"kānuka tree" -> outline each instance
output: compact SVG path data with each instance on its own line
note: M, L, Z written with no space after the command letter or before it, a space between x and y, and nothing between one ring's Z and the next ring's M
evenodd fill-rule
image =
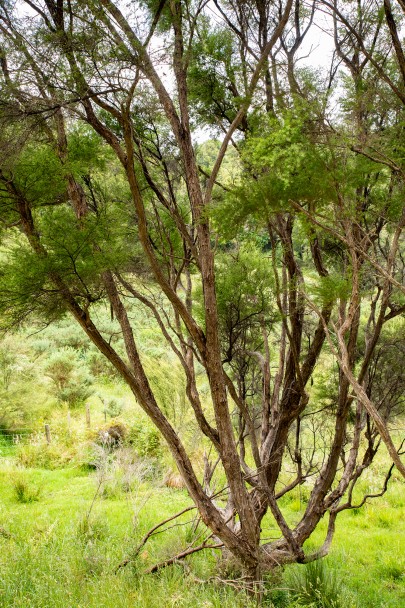
M399 362L405 347L404 174L404 121L405 83L402 0L369 1L233 0L135 0L126 3L107 0L0 0L0 226L1 236L0 303L3 327L21 323L31 314L51 320L68 312L117 371L164 438L208 533L199 550L213 545L234 558L253 582L278 564L314 560L328 553L338 513L365 501L356 494L356 483L384 444L392 461L386 483L395 468L405 476L401 447L389 431L393 419L404 414L404 371ZM155 320L163 341L177 359L184 375L190 420L227 483L213 491L213 466L207 457L204 475L196 468L172 418L151 388L131 319L134 300ZM300 48L323 15L335 47L328 69L299 68ZM310 489L305 511L294 527L285 518L279 499L304 483ZM97 322L97 310L105 302L111 309L123 340L114 347ZM317 551L308 554L303 547L325 514L328 518L326 538ZM273 517L279 536L271 541L262 538L261 523L267 512ZM209 387L209 398L201 393L201 373Z

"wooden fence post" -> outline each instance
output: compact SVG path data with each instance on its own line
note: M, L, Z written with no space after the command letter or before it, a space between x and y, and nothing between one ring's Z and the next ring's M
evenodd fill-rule
M86 424L89 429L91 426L90 409L90 408L89 404L86 404Z
M45 434L47 443L50 444L51 442L51 437L50 428L49 424L45 424Z

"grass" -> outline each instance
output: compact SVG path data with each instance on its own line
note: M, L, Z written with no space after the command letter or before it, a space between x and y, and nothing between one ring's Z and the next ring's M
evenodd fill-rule
M0 535L0 607L39 607L66 608L115 607L196 606L224 608L250 606L246 597L237 598L231 588L222 589L212 585L201 586L184 577L184 570L180 567L170 568L155 576L142 576L142 571L147 565L172 553L181 547L186 533L175 530L150 542L136 562L115 575L114 571L119 562L132 552L140 538L158 519L181 509L190 502L184 492L162 488L151 488L144 483L133 502L127 492L119 498L97 500L88 518L87 516L96 488L94 474L87 474L80 469L48 470L27 469L26 473L34 485L40 484L43 489L39 501L22 503L15 500L10 480L16 470L9 466L0 472L0 523L7 532L7 536ZM200 573L214 565L214 556L201 558Z
M17 472L13 477L11 481L13 487L14 495L17 502L22 503L29 503L39 501L41 492L41 487L36 485L32 483L28 476L25 472Z
M11 457L0 460L0 532L0 585L0 607L43 608L119 608L139 606L143 608L195 608L250 608L255 604L245 595L231 588L212 584L199 585L181 566L170 567L155 575L146 575L142 572L152 564L174 554L185 545L190 536L193 514L187 513L182 518L188 524L158 535L147 544L136 560L118 573L114 573L116 566L135 549L144 533L157 522L189 505L190 501L185 491L167 488L140 476L128 491L100 492L92 507L98 481L97 473L87 471L80 466L54 470L27 468L22 471ZM337 589L343 602L338 608L402 608L405 604L405 504L403 482L395 481L383 499L362 509L343 513L340 517L332 550L324 565L288 567L276 583L268 583L265 606L277 608L308 606L315 608L331 608L334 604L322 603L318 592L311 596L310 591L321 586L314 583L321 576L326 583L324 597L332 598ZM213 552L208 551L192 558L189 563L196 576L206 578L215 572L216 558ZM306 504L294 497L281 505L290 523L298 521ZM41 488L35 500L20 500L16 498L16 482L19 478L23 480L24 496ZM325 520L308 543L308 549L314 549L322 543L326 527ZM274 532L274 522L268 517L263 523L270 535ZM286 592L285 588L295 588L295 592Z

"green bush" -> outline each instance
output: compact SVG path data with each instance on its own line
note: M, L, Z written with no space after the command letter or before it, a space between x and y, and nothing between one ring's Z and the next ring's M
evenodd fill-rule
M109 398L104 401L105 411L112 419L121 415L124 409L124 403L122 399Z
M127 443L133 446L133 447L139 456L158 457L162 454L161 438L159 432L150 423L142 421L142 423L132 426L127 437Z
M78 448L77 456L75 460L77 464L82 470L87 472L96 470L98 465L99 459L99 453L97 444L92 441L88 441L88 442L80 444Z
M118 380L120 379L119 375L117 371L109 361L100 352L95 350L91 350L86 356L86 361L91 375L98 378L102 378Z
M0 430L0 458L9 456L14 455L15 451L15 445L12 441L10 436L4 435L3 435Z
M70 464L75 458L76 454L73 448L68 449L62 445L50 444L41 444L30 443L26 444L21 444L17 447L16 454L17 463L24 467L29 468L57 469L65 467Z
M72 348L66 347L57 352L52 354L48 359L45 368L45 373L52 381L54 385L56 397L61 401L66 403L72 407L82 404L93 393L92 384L92 380L85 365L83 360L79 358L76 351Z
M43 381L43 376L41 366L36 359L35 353L31 350L29 341L25 339L19 334L15 333L0 341L0 432L21 432L25 434L34 426L36 421L44 416L53 405L50 401L46 385Z
M292 608L290 602L288 590L283 583L283 572L281 568L280 569L276 569L272 572L266 574L264 578L264 584L263 605L269 608Z
M140 458L132 448L124 447L120 447L113 451L98 445L95 451L95 461L98 474L97 483L100 483L100 496L104 499L113 499L122 498L123 494L137 492L140 488L141 484L146 481L152 482L156 479L160 472L155 460L147 457Z

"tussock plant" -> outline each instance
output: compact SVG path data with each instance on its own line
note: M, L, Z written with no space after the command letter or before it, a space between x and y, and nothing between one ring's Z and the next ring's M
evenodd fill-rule
M20 503L30 503L38 501L40 498L41 492L41 488L28 479L26 475L22 473L17 473L12 480L13 492L15 500Z
M342 585L338 580L334 572L329 569L322 560L317 560L309 563L305 566L293 571L289 578L289 586L291 589L291 595L293 599L298 601L298 606L305 606L313 608L344 608L342 601Z

